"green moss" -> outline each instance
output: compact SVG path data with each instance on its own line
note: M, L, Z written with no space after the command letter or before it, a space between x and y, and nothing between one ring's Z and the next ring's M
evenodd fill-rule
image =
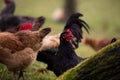
M106 80L110 79L120 72L120 41L118 41L114 43L109 45L106 47L102 49L96 54L93 56L92 56L83 62L79 64L75 67L69 70L59 77L57 80Z

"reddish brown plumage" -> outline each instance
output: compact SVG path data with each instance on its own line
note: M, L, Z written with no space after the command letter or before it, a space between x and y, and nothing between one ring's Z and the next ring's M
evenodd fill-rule
M94 49L96 51L97 51L111 43L111 40L113 39L103 38L98 39L86 37L83 39L83 42L87 45L88 45Z
M16 33L14 33L4 32L0 33L0 63L1 63L7 66L8 70L11 71L15 72L20 71L22 71L34 63L36 59L37 54L42 44L42 39L50 32L50 28L45 28L47 29L43 29L39 31L33 31L35 32L29 31L20 31Z

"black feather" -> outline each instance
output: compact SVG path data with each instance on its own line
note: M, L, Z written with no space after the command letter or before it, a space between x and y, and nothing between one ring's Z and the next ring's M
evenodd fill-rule
M14 0L10 0L10 2L6 4L6 5L1 11L0 16L7 15L13 15L15 11L15 7L16 7Z
M52 71L58 76L65 72L67 70L75 66L79 63L84 60L84 59L76 55L75 50L74 52L74 47L71 45L75 45L75 47L78 47L78 43L81 41L82 37L82 32L83 34L82 27L86 27L85 28L88 32L89 27L85 22L79 19L79 16L83 16L81 14L77 13L73 15L68 19L68 20L66 25L63 31L60 36L60 44L58 48L57 49L59 50L54 50L54 52L49 50L51 52L48 52L48 50L39 52L38 55L37 59L38 61L42 61L48 64L47 70L48 69ZM72 33L73 36L73 40L70 41L75 44L71 44L69 40L68 42L64 36L67 35L69 35L69 32L66 31L69 29L70 29ZM74 38L75 38L77 39L74 40Z
M6 31L12 28L14 28L16 31L17 32L20 25L21 24L22 24L26 22L31 22L33 24L34 22L34 25L32 29L34 31L39 29L45 22L45 18L43 16L37 17L39 18L35 18L28 16L22 16L8 15L4 15L0 17L0 30L2 31Z
M1 31L6 31L6 29L13 28L17 28L17 27L20 23L21 20L19 20L21 19L16 16L8 15L3 15L5 16L1 16L0 21L0 27Z
M82 37L83 33L82 31L82 27L89 33L90 26L89 28L89 25L83 20L78 18L82 16L83 16L83 15L79 13L74 13L76 14L72 14L70 18L68 20L64 29L65 32L66 29L70 29L72 31L73 35L77 40L76 41L72 41L72 44L77 47L75 48L77 48L80 41L81 43L81 39L84 37ZM78 43L76 45L73 43Z
M21 16L13 15L13 14L15 10L15 6L16 8L14 0L9 0L9 3L6 3L6 5L2 10L0 14L0 29L1 31L16 32L19 30L19 26L24 23L27 22L32 22L30 23L34 24L32 30L33 31L35 31L39 29L45 22L45 18L42 16L41 16L37 18L36 18L29 16Z

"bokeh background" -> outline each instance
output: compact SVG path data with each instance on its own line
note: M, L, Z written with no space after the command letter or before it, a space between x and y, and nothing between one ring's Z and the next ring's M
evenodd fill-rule
M90 28L90 32L88 35L85 31L84 33L84 36L88 36L92 38L108 38L110 39L114 37L119 37L120 35L120 0L77 0L77 12L79 12L83 14L84 15L82 18L83 20L87 22L91 29ZM16 6L15 15L24 15L36 17L40 16L44 16L46 19L46 21L44 25L43 24L43 28L47 27L51 27L52 29L52 33L51 31L50 35L55 34L59 34L57 33L61 32L65 25L65 22L57 22L54 20L53 19L53 15L54 11L60 8L63 8L64 4L64 0L15 0ZM33 72L39 68L46 67L47 65L43 63L39 62L36 62L33 66L29 68L27 73L25 74L29 76L29 77L30 80L53 80L57 77L50 71L49 73L44 73L34 77L28 75L32 75L32 71ZM87 57L91 56L96 53L91 47L87 46L82 43L80 43L79 47L76 51L79 56L83 57ZM0 12L4 5L3 0L0 0ZM5 74L8 76L8 80L9 78L10 74ZM5 66L1 65L1 69Z

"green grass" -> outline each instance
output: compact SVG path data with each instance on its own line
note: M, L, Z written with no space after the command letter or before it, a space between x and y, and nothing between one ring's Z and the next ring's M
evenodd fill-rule
M84 32L84 36L87 36L85 35L95 38L102 38L100 37L112 38L116 36L119 36L120 32L120 9L119 11L120 5L119 6L120 0L78 0L78 12L80 12L84 14L84 16L82 19L86 21L90 26L91 28L89 36L86 32ZM55 10L55 9L60 8L62 7L63 3L64 0L29 0L15 0L16 2L16 8L15 15L26 15L36 17L41 16L45 16L46 18L46 22L43 27L51 27L52 29L51 35L52 34L56 34L60 32L61 32L64 27L65 23L60 23L53 21L52 16L52 15ZM30 74L33 78L30 80L35 80L39 79L44 80L54 80L56 77L52 72L41 74L38 76L33 77L32 74L36 70L43 67L44 67L48 66L43 63L37 62L33 65L33 66L28 69L28 73L30 73L29 76ZM84 57L88 57L96 53L95 52L91 47L90 47L83 44L80 44L78 49L76 51L78 55ZM4 5L2 0L0 0L0 10L2 9ZM3 69L3 65L2 68L0 65L0 69Z

